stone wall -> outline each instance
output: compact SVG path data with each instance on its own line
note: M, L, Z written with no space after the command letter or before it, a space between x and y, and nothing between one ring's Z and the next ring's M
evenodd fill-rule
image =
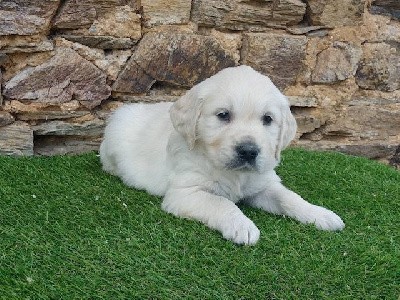
M396 161L393 157L400 142L400 2L395 0L150 0L4 0L0 2L0 153L21 155L69 153L77 153L98 148L106 118L112 110L126 102L147 101L173 101L193 85L228 66L247 64L270 76L273 81L289 98L299 126L296 144L312 149L332 149L373 158Z

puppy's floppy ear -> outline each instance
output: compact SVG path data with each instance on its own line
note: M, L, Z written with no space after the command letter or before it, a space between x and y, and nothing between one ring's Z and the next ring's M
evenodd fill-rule
M278 141L276 148L275 157L278 162L280 159L280 152L287 147L294 138L296 133L297 128L297 124L295 119L292 113L291 113L289 105L286 105L281 108L282 117L282 121L281 121L279 134Z
M170 109L170 116L172 123L174 127L185 139L187 143L190 150L194 148L196 137L196 127L198 119L199 119L204 99L199 95L197 86L195 86L184 95L175 102Z

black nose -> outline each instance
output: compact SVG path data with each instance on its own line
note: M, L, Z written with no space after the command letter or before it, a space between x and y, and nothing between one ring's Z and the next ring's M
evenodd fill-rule
M235 150L238 156L238 158L249 163L253 164L258 155L260 151L259 147L254 143L252 142L242 142L235 147Z

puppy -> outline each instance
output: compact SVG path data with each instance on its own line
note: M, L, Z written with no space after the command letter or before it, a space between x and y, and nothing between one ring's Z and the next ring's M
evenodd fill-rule
M340 217L328 209L308 203L298 195L284 187L274 170L280 160L280 153L294 138L297 126L287 100L267 77L246 66L225 69L195 86L174 103L140 104L132 104L121 107L110 117L100 149L101 162L105 171L118 176L129 186L163 197L162 207L165 211L181 217L197 220L222 233L223 237L238 244L255 244L259 239L260 231L252 221L235 205L240 201L274 214L289 216L303 223L314 223L317 228L324 230L340 230L344 228L344 224Z

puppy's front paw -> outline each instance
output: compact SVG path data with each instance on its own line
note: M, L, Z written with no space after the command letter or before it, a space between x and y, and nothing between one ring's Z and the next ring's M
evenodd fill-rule
M243 215L239 215L231 216L225 220L221 227L221 231L223 235L223 237L234 242L238 244L253 245L258 241L260 234L259 230L251 220L242 214Z
M310 220L312 224L313 222L318 229L331 231L342 230L345 226L344 222L342 220L338 215L331 211L323 207L313 205L313 206L310 211Z

